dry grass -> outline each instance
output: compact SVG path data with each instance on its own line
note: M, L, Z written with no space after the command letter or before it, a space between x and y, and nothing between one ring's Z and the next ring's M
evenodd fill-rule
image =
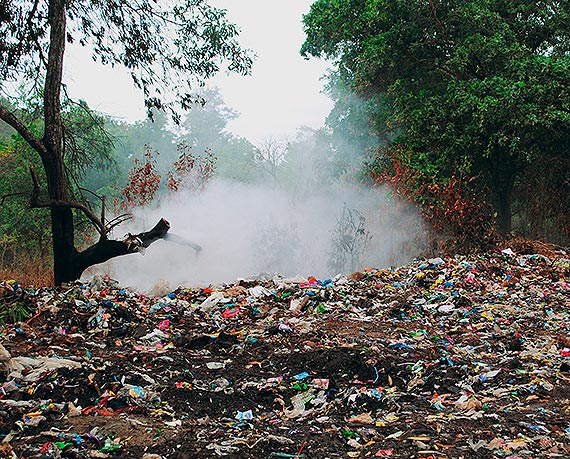
M15 280L23 287L40 287L53 286L53 271L51 266L45 260L35 259L27 259L18 261L17 265L7 266L0 266L0 281Z

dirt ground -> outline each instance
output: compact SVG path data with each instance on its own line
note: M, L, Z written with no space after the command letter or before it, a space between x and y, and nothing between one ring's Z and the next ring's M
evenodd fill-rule
M57 289L24 289L11 283L3 283L3 304L18 302L33 307L34 315L24 323L7 324L3 330L0 358L5 366L0 403L1 458L62 458L116 457L125 458L344 458L349 457L438 458L570 458L570 257L562 250L536 253L526 247L471 257L420 260L394 270L370 270L330 279L258 279L207 288L179 288L153 298L122 288L107 278Z

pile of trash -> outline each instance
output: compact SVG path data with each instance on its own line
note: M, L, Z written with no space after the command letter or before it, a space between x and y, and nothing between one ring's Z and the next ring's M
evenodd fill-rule
M562 250L542 254L508 249L482 255L417 260L402 268L372 269L330 279L308 277L237 280L234 284L199 288L155 289L158 296L138 294L108 278L95 277L90 284L78 283L61 288L25 289L13 281L0 283L0 301L6 306L17 304L32 314L24 321L13 320L2 328L0 359L3 369L0 396L0 457L5 458L269 458L503 458L570 457L570 256Z

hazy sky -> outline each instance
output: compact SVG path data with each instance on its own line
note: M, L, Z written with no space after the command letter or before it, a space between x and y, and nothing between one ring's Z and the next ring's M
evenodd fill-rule
M321 127L333 104L321 91L324 83L320 79L325 73L327 63L316 59L306 60L300 56L299 50L304 40L301 21L302 15L308 12L312 1L306 0L281 1L271 0L214 0L212 4L228 10L229 19L241 28L241 46L252 49L258 55L250 77L218 75L213 83L221 88L222 95L227 105L237 110L241 115L228 126L231 131L257 143L270 136L281 137L293 135L298 126ZM124 71L100 66L92 62L90 56L79 48L70 48L66 57L66 79L71 96L85 99L92 108L132 121L145 117L141 95L132 88L130 79Z

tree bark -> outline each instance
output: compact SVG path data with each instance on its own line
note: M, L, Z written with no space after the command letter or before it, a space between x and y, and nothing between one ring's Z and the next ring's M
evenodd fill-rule
M80 253L75 257L72 265L71 276L66 281L76 280L80 277L84 270L93 265L102 263L118 256L135 253L149 246L154 242L160 239L164 239L170 228L170 223L163 218L149 231L143 232L136 235L129 235L121 241L113 240L102 238L97 243Z
M61 91L65 45L66 21L66 9L65 0L50 0L49 4L48 19L50 26L50 42L44 90L44 135L42 140L47 154L41 157L45 171L50 200L63 201L69 201L68 181L65 171L63 152L63 122L61 116ZM54 280L56 285L73 279L73 262L77 254L74 244L74 230L73 213L70 207L51 207L51 214L54 266Z
M515 160L510 155L503 153L498 153L491 158L490 167L490 177L491 181L490 186L494 200L494 206L497 214L496 223L497 230L501 236L505 237L512 231L512 216L511 199L516 175L518 171Z

